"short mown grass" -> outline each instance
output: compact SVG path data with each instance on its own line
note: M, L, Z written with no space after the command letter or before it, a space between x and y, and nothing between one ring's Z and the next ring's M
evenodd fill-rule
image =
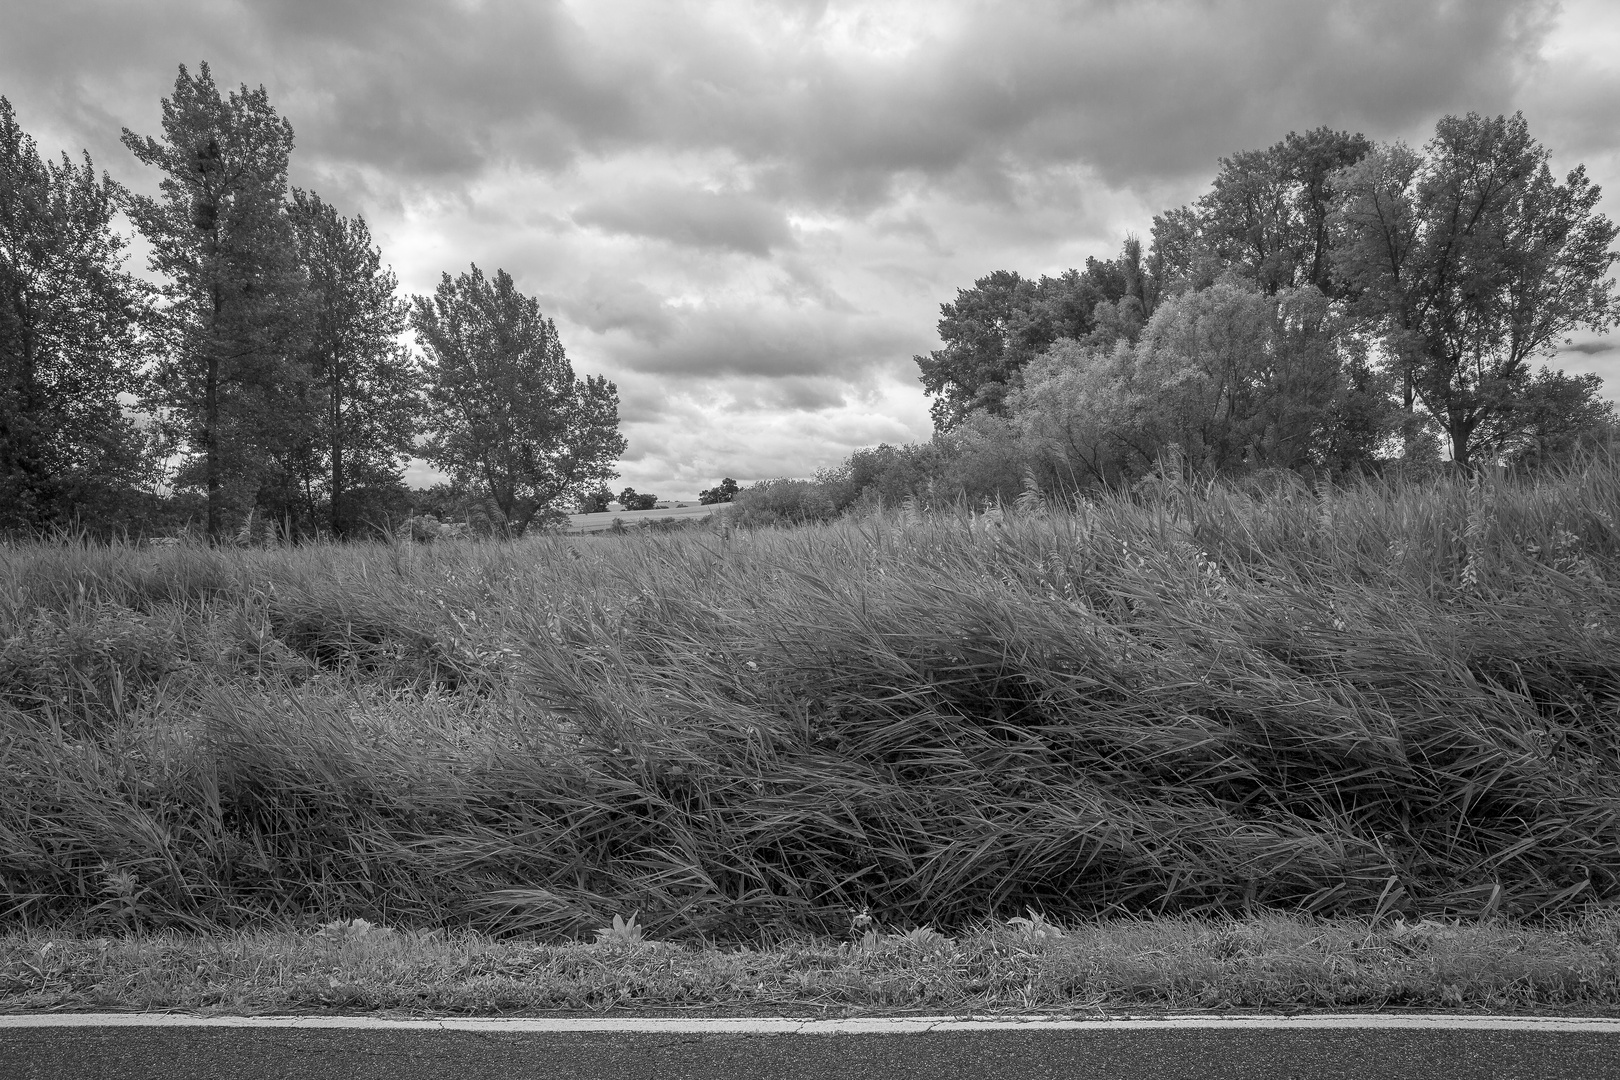
M736 948L607 939L595 944L539 944L458 932L268 932L85 939L38 933L0 936L0 1010L122 1010L244 1014L335 1012L444 1016L616 1011L833 1016L860 1014L1028 1014L1214 1010L1452 1010L1620 1015L1620 921L1608 915L1527 928L1500 921L1459 923L1349 920L1263 914L1248 918L1117 919L1078 927L981 925L956 935L871 933L852 941L794 937L762 946Z
M890 514L805 529L546 538L516 544L364 545L241 550L23 543L0 547L0 923L28 941L185 932L228 946L231 936L360 918L414 932L566 942L633 911L656 939L744 944L843 933L854 910L896 930L931 926L948 935L1033 908L1071 926L1100 916L1515 919L1519 924L1614 907L1620 888L1620 461L1610 458L1541 479L1429 479L1317 491L1287 479L1199 485L1001 513Z

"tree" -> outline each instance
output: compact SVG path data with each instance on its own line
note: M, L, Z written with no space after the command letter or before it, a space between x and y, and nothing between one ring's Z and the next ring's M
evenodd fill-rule
M699 494L699 504L707 505L731 502L739 489L738 483L732 478L726 477L714 488L702 490Z
M599 375L576 380L552 321L541 314L537 300L522 295L504 269L488 280L475 265L455 280L445 273L433 297L415 296L410 321L424 352L431 433L423 452L430 462L464 482L481 485L505 518L507 528L520 536L534 518L564 499L575 500L617 474L613 467L627 445L619 431L616 386Z
M1222 273L1234 273L1251 281L1268 296L1284 289L1311 286L1337 296L1341 287L1331 274L1332 235L1329 220L1334 192L1333 174L1363 158L1373 147L1364 136L1322 128L1300 135L1293 132L1269 149L1246 151L1224 159L1210 191L1194 204L1154 217L1154 251L1165 263L1171 276L1194 288L1208 287Z
M1156 452L1139 420L1142 404L1129 382L1136 357L1129 342L1118 342L1113 349L1102 349L1064 338L1029 364L1023 385L1009 400L1009 409L1027 448L1059 482L1071 488L1116 485L1132 472L1134 463L1151 462Z
M996 271L977 280L972 289L958 289L956 302L942 304L938 332L946 348L914 357L926 393L937 398L931 407L936 432L949 430L975 411L1004 416L1006 395L1018 385L1024 365L1061 337L1091 341L1094 334L1109 345L1120 339L1132 340L1152 311L1158 295L1158 277L1143 259L1140 242L1128 237L1117 260L1088 259L1086 269L1030 280L1012 271Z
M1604 277L1617 257L1609 248L1620 230L1595 209L1601 193L1578 166L1560 184L1549 171L1547 150L1531 138L1523 116L1487 118L1472 114L1442 118L1422 155L1400 145L1381 146L1362 161L1334 175L1333 225L1343 237L1335 258L1335 272L1361 295L1356 310L1380 324L1384 347L1402 383L1405 409L1420 407L1447 437L1453 461L1466 468L1501 440L1490 432L1520 408L1533 358L1550 353L1577 326L1606 331L1615 316L1614 281Z
M609 504L614 501L614 495L605 484L592 491L588 491L579 497L577 512L582 514L601 513L607 512Z
M347 498L351 485L374 486L396 483L402 474L403 460L411 454L421 413L420 376L409 349L399 343L410 309L396 298L397 280L383 265L363 217L344 218L312 192L293 189L290 214L308 289L306 350L302 357L317 399L311 440L299 448L308 485L315 470L329 500L332 532L341 539L351 533L354 509Z
M1522 371L1510 409L1494 414L1475 433L1479 453L1502 459L1513 464L1535 468L1569 461L1581 447L1603 443L1620 433L1620 421L1613 403L1601 398L1601 378L1593 373L1570 375L1543 367L1534 376Z
M180 480L198 483L207 493L207 535L216 541L225 533L227 513L253 499L265 460L307 425L307 412L299 408L299 372L291 360L300 349L302 281L291 224L284 208L293 129L270 105L264 88L240 88L222 99L205 62L194 77L181 65L172 97L162 100L163 141L124 130L123 142L141 162L162 170L161 197L128 196L124 208L151 245L150 268L165 276L161 325L166 348L148 404L177 420L195 461Z
M107 516L105 502L143 479L149 460L144 434L125 415L118 398L137 389L144 346L140 329L145 290L123 269L125 240L110 228L120 188L103 174L99 179L87 153L77 166L64 154L59 162L43 162L34 141L21 130L9 101L0 96L0 528L38 528Z
M1174 295L1159 306L1134 345L1121 340L1111 351L1073 341L1061 341L1028 366L1022 388L1009 398L1009 409L1029 452L1044 461L1056 478L1072 486L1119 483L1154 467L1161 457L1174 456L1201 474L1228 473L1248 468L1327 469L1342 473L1367 467L1387 431L1389 407L1383 385L1367 381L1351 329L1326 296L1312 288L1290 289L1268 297L1243 280L1229 276L1209 288Z
M618 495L617 500L625 510L637 511L655 509L658 501L657 495L637 493L633 488L627 487Z

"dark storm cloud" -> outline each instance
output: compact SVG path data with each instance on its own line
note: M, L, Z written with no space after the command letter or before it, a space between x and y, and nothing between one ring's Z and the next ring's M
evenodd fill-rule
M769 305L742 304L696 308L666 308L671 324L664 337L655 342L639 338L620 343L610 350L616 367L628 371L663 376L682 375L692 377L739 376L781 378L834 376L848 380L860 380L911 356L907 350L921 336L911 328L898 328L876 317L833 319L817 308L785 309Z
M627 79L557 4L504 2L456 4L419 0L383 5L310 2L271 6L259 21L282 57L296 57L300 87L308 87L313 107L306 144L317 153L419 176L473 175L492 164L520 163L528 167L555 168L566 164L584 146L636 131L639 120L623 89Z
M831 379L794 376L757 385L752 393L740 390L732 391L735 406L756 410L788 410L813 413L841 406L846 402L846 387L842 382Z
M1616 350L1617 346L1615 342L1607 340L1590 340L1566 345L1559 351L1566 352L1572 352L1590 356L1606 353Z
M609 232L662 240L681 246L722 249L760 256L768 255L772 250L793 246L793 234L781 211L750 194L730 194L678 188L653 188L636 191L582 207L573 214L575 222Z
M898 175L980 174L985 198L1007 193L993 180L1056 161L1086 161L1111 183L1210 172L1216 157L1320 122L1394 132L1448 110L1505 108L1521 61L1547 21L1545 5L1507 0L1415 3L1410 0L1001 4L940 5L918 24L916 46L891 57L816 46L813 34L825 5L807 5L763 37L735 27L737 11L697 5L650 4L589 24L557 3L317 0L253 4L119 3L17 4L4 51L9 78L47 87L61 112L85 114L108 88L165 88L176 63L211 57L222 83L264 81L297 128L304 153L388 171L398 180L473 177L494 163L556 171L580 158L638 147L723 150L756 171L761 194L856 210L885 202ZM686 207L694 241L730 243L696 204ZM776 243L746 229L743 243Z
M675 326L675 320L658 295L640 282L594 274L583 282L577 293L563 297L541 296L542 307L548 310L555 308L573 322L599 335L621 330L643 342L655 345L664 340Z
M0 39L6 72L69 114L138 86L148 94L169 90L177 64L209 60L222 87L266 83L278 108L294 120L302 152L391 171L398 179L475 175L492 163L518 161L546 168L565 164L583 144L615 138L641 122L624 91L627 80L556 3L441 3L431 0L397 0L386 5L356 0L298 0L276 3L141 3L62 0L52 4L22 4ZM133 118L156 113L154 99L119 102Z
M897 175L978 174L987 197L1006 192L995 179L1057 161L1084 161L1110 181L1141 182L1211 171L1218 155L1274 141L1289 129L1326 123L1370 128L1372 135L1401 130L1448 110L1501 108L1510 100L1521 62L1547 24L1545 5L1498 0L1461 4L1380 0L1358 3L1273 0L1257 3L975 5L940 9L940 29L904 58L864 60L811 49L716 52L694 44L690 67L676 66L658 98L665 141L727 147L761 166L760 187L788 197L857 209L884 202Z

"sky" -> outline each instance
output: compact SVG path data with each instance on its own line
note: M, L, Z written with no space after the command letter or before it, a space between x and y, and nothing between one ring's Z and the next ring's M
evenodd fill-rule
M720 480L809 475L863 446L926 439L932 431L913 356L937 347L939 305L997 268L1039 276L1116 254L1127 233L1148 237L1153 215L1206 191L1222 157L1322 125L1421 146L1445 113L1522 111L1560 173L1581 163L1606 192L1602 212L1620 219L1620 5L1610 0L1523 3L1506 0L1098 0L905 3L464 0L0 0L0 89L45 153L89 151L96 165L137 191L156 191L157 178L119 144L120 129L155 135L179 66L208 61L221 88L262 85L296 132L291 182L366 220L406 294L429 294L444 273L505 268L555 321L576 372L614 379L628 447L616 485L687 501ZM1611 398L1620 392L1618 337L1579 334L1553 363L1605 376ZM419 486L434 478L420 461L407 474Z

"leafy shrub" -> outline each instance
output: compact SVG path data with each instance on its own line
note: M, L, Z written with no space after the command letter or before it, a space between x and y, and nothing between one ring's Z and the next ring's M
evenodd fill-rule
M838 515L839 509L825 485L817 481L796 479L777 479L758 482L738 492L732 499L734 523L744 527L789 526L831 521Z

